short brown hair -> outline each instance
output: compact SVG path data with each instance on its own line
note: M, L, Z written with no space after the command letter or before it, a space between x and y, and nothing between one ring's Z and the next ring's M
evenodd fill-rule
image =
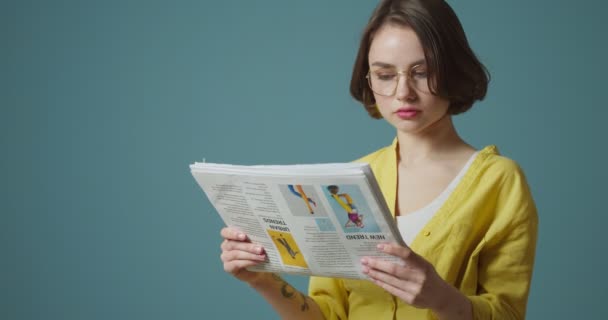
M382 117L377 109L372 91L368 84L366 77L369 71L368 55L374 35L381 27L387 24L411 27L417 35L422 44L429 73L429 84L431 93L451 101L448 112L453 115L465 112L478 100L482 100L486 95L489 79L489 73L470 48L461 24L451 7L444 0L383 0L376 8L363 32L353 70L350 86L351 95L358 101L362 103L371 117L378 119Z

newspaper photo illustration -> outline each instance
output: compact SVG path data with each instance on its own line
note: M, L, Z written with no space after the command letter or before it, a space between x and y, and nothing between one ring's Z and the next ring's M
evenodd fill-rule
M278 185L285 201L289 208L292 215L302 217L327 217L327 211L323 205L319 201L320 196L313 185L311 185L300 183L296 183L292 184Z
M342 185L332 184L332 185L323 186L331 206L341 224L344 231L348 233L369 232L381 232L371 214L366 217L366 212L371 212L357 185Z
M302 187L302 185L295 185L295 189L294 190L294 185L288 185L289 190L296 196L302 199L305 205L308 209L310 213L310 214L314 214L313 206L316 207L316 202L307 196Z
M360 228L364 227L362 219L363 219L363 215L359 214L356 207L348 193L339 193L339 187L336 185L332 185L327 187L328 191L331 193L332 197L346 212L348 216L348 220L344 226L349 228L349 223L354 226Z
M283 264L298 267L307 268L306 262L296 242L293 238L290 233L287 233L268 229L267 231L271 237L280 254L281 259Z

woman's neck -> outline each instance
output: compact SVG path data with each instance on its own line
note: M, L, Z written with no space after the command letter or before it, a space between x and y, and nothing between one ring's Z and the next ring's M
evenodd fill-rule
M397 135L399 146L399 161L400 165L407 167L429 160L441 160L456 152L464 149L462 148L473 149L462 140L454 127L451 115L447 115L433 124L422 132L414 133L398 131Z

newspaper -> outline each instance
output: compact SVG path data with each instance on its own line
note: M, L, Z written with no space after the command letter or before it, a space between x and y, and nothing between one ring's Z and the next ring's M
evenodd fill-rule
M190 166L192 174L227 226L237 227L249 236L252 242L263 246L267 255L267 261L248 269L252 271L283 273L359 279L368 278L362 273L360 259L365 256L374 257L399 263L398 259L377 250L377 244L387 242L404 243L375 178L368 164L360 163L347 163L295 165L245 166L205 163L195 163Z

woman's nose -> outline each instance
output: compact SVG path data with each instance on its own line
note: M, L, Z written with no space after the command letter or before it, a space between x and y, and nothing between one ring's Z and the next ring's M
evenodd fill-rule
M397 80L395 95L397 99L401 100L405 100L412 97L414 95L414 91L412 87L410 86L410 82L406 74L400 74Z

